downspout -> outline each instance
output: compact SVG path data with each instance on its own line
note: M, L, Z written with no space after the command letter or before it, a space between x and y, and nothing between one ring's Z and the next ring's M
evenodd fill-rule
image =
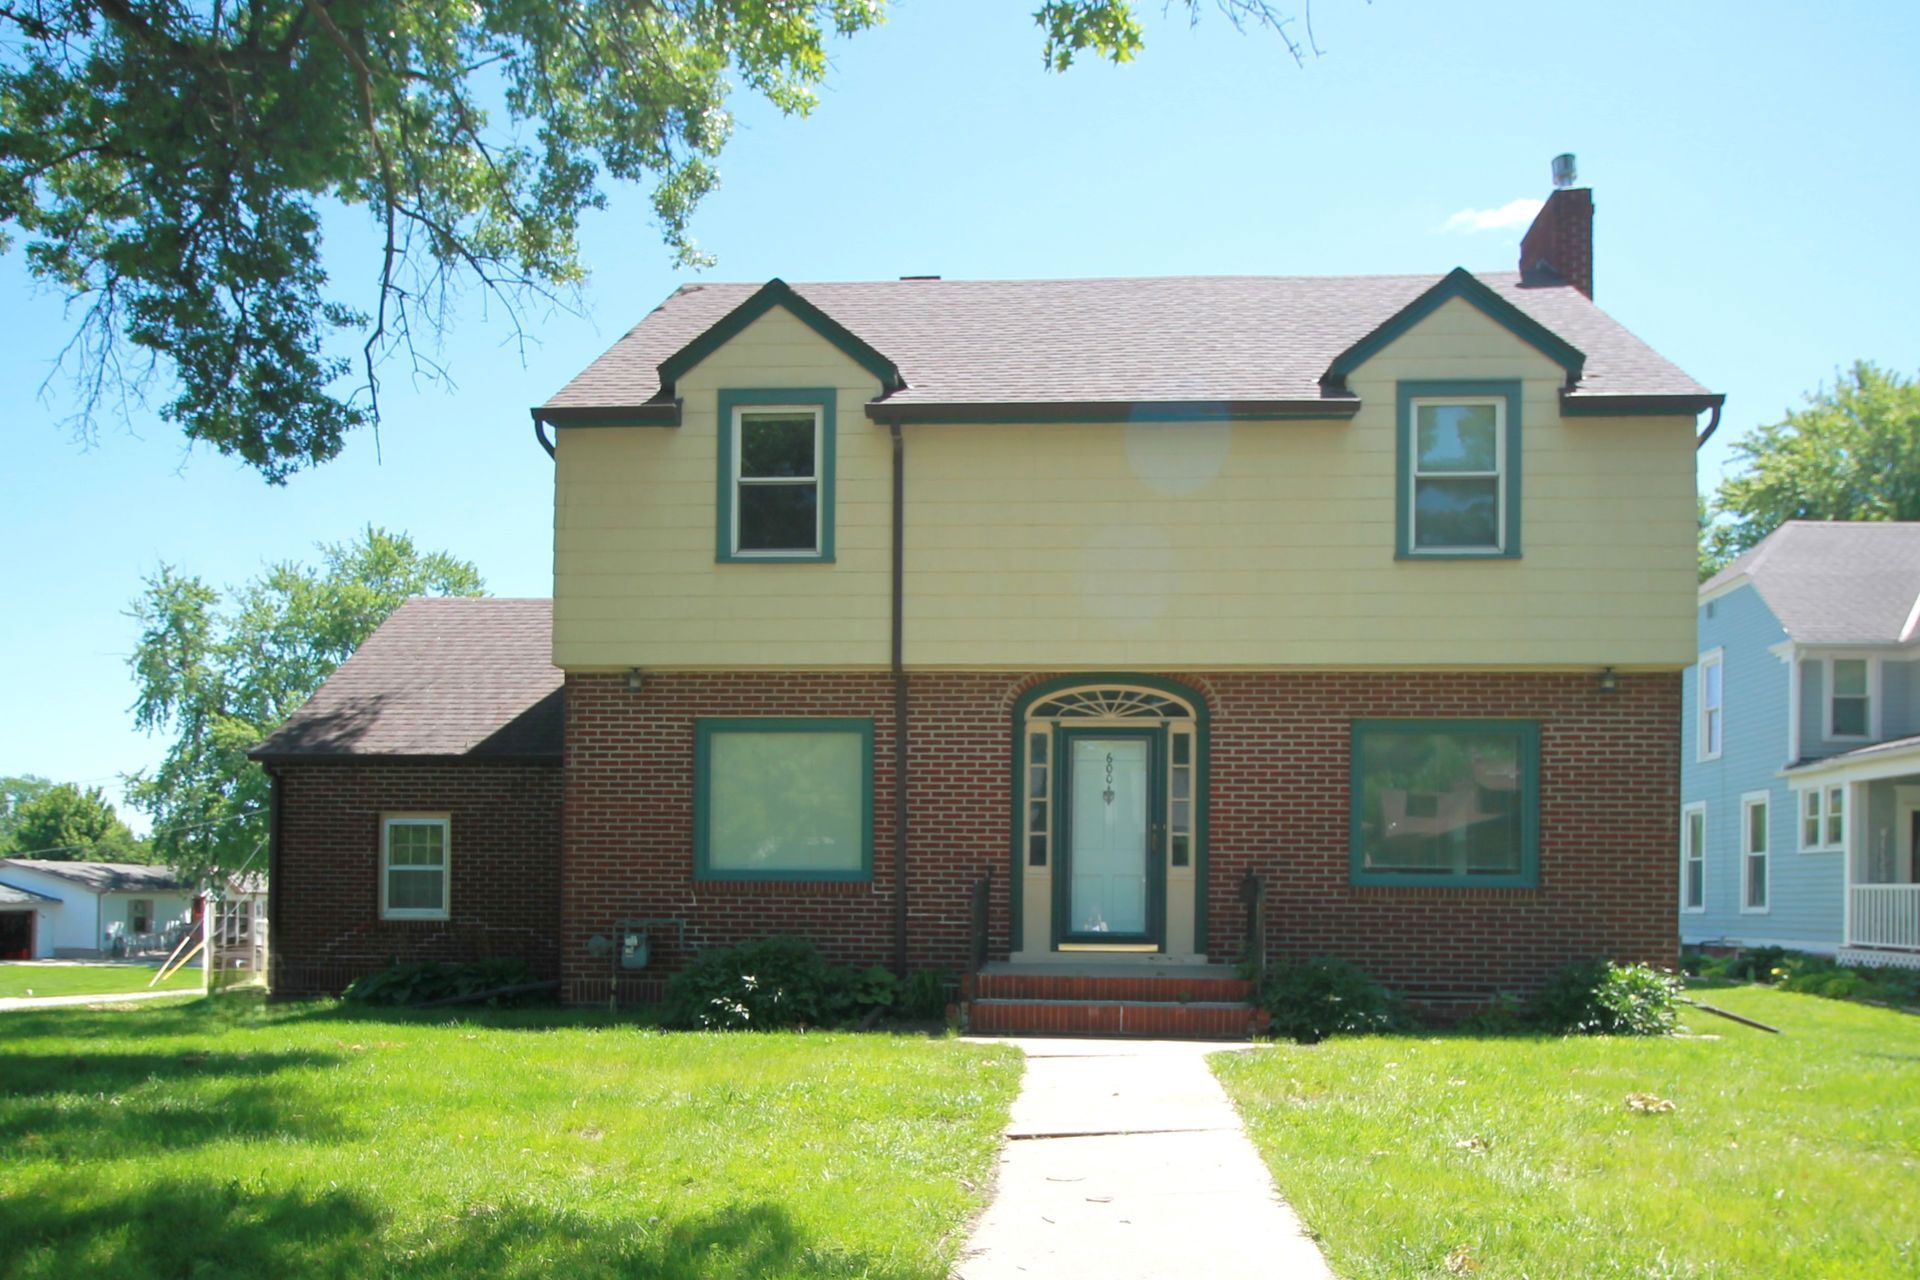
M1705 430L1696 438L1696 451L1703 447L1708 440L1713 436L1720 422L1724 399L1715 402L1710 409L1710 418Z
M262 764L270 782L267 875L267 987L270 1000L278 990L277 971L279 967L280 943L279 926L281 914L280 907L283 887L280 880L280 863L283 839L282 775L273 764Z
M897 419L890 423L892 454L891 642L890 657L894 698L894 770L893 861L895 884L895 971L904 981L908 971L908 693L904 659L903 603L904 591L904 448L901 422Z

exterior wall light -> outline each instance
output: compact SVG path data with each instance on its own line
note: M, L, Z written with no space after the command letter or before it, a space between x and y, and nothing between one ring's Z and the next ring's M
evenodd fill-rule
M639 667L629 668L626 674L625 683L627 691L634 694L640 693L643 687L643 673Z
M1600 693L1608 695L1618 693L1618 680L1613 667L1607 666L1600 675L1598 686Z

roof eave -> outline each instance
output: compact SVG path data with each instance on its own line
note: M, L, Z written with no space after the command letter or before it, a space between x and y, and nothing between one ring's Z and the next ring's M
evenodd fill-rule
M373 765L437 765L460 764L560 765L564 757L559 751L510 753L500 752L478 753L405 753L286 751L270 751L258 747L248 753L248 759L262 764L283 765L303 764L334 765L368 764Z
M1564 389L1559 397L1563 417L1692 416L1722 407L1726 397L1721 393L1638 394L1584 393Z
M677 427L681 424L682 403L677 399L656 399L639 404L607 406L540 406L529 411L536 424L545 424L555 428L598 427Z
M910 424L1001 424L1347 420L1357 414L1361 402L1357 397L1337 396L1313 399L1139 401L1038 401L897 403L883 399L866 403L866 416L875 422Z

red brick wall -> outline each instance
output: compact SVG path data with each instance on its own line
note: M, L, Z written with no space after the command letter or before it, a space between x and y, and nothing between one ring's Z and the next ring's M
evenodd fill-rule
M1519 266L1522 275L1530 275L1542 263L1591 299L1594 287L1593 236L1594 207L1590 188L1568 188L1554 191L1522 239Z
M1593 674L1205 674L1178 678L1206 693L1213 711L1208 951L1219 961L1237 956L1246 917L1237 890L1248 869L1268 883L1266 941L1273 956L1344 955L1409 993L1477 995L1532 986L1564 960L1597 954L1674 963L1680 674L1622 676L1617 694L1601 695ZM762 673L649 675L641 693L629 693L620 675L568 677L563 971L572 1000L605 999L612 971L586 945L622 917L683 919L688 951L784 932L809 937L842 962L890 963L893 949L893 729L890 679L884 674ZM1354 889L1348 883L1348 732L1352 717L1527 717L1541 722L1541 874L1537 889ZM871 884L696 883L692 878L692 753L698 716L868 716L876 722L875 874ZM959 970L967 961L970 885L991 874L992 955L1008 953L1011 708L1021 691L1050 676L943 673L911 677L909 898L912 966ZM667 932L654 932L661 973L682 962ZM626 982L622 994L652 995L658 982Z
M463 960L510 956L523 958L543 977L558 976L561 771L557 765L464 764L395 764L311 764L280 767L282 842L274 885L276 930L270 935L272 991L281 996L336 995L351 979L397 960ZM391 921L378 918L380 815L400 811L450 813L450 918L445 921Z

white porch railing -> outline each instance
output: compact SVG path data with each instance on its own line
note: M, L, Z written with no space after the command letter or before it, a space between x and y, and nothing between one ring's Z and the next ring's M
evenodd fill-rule
M1920 884L1871 884L1853 886L1852 895L1849 945L1863 947L1884 947L1920 950Z

